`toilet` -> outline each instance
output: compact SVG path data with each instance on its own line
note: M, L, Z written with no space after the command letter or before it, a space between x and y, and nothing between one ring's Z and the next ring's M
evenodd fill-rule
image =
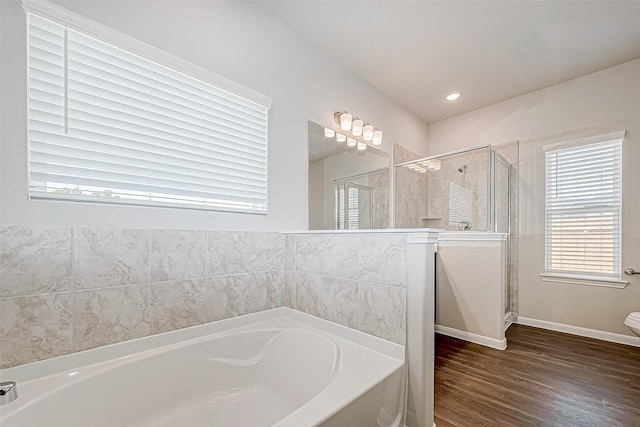
M640 336L640 312L633 312L628 315L624 323L633 333L639 336Z

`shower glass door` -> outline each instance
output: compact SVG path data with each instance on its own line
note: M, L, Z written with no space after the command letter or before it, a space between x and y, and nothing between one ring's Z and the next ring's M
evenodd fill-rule
M510 230L510 209L509 205L510 191L510 185L509 166L508 162L496 154L494 192L495 196L495 231L501 233L508 233Z
M510 165L504 158L496 153L494 153L495 158L493 188L494 205L495 231L499 233L510 233ZM510 257L510 251L511 237L509 234L507 242L507 258L506 269L507 273L506 284L504 290L504 312L506 316L511 311L511 289L510 270L511 266Z

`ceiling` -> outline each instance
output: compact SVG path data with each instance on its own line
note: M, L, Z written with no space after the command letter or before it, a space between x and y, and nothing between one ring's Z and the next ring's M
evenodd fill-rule
M640 57L640 1L428 1L278 1L264 0L259 3L267 12L302 38L324 51L377 89L429 123L443 119L581 76ZM455 89L464 93L458 101L446 102L444 96Z

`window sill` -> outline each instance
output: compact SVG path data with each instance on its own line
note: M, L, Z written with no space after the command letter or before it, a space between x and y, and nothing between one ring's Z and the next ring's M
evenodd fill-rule
M68 194L39 191L33 190L29 192L29 200L40 201L56 201L72 203L82 203L99 205L129 206L155 208L166 208L205 211L211 211L233 213L267 215L266 207L263 209L245 209L199 204L190 204L171 202L144 200L139 200L122 198L94 197L86 195L78 196L69 196Z
M622 289L627 286L629 282L618 279L592 276L587 276L570 274L552 273L539 274L543 281L563 283L585 285Z

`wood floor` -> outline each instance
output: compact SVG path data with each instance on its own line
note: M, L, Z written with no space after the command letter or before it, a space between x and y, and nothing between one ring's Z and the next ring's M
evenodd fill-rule
M504 351L497 350L436 334L435 385L435 420L437 427L497 426L610 427L640 427L640 348L616 344L514 324L507 332L508 349Z

